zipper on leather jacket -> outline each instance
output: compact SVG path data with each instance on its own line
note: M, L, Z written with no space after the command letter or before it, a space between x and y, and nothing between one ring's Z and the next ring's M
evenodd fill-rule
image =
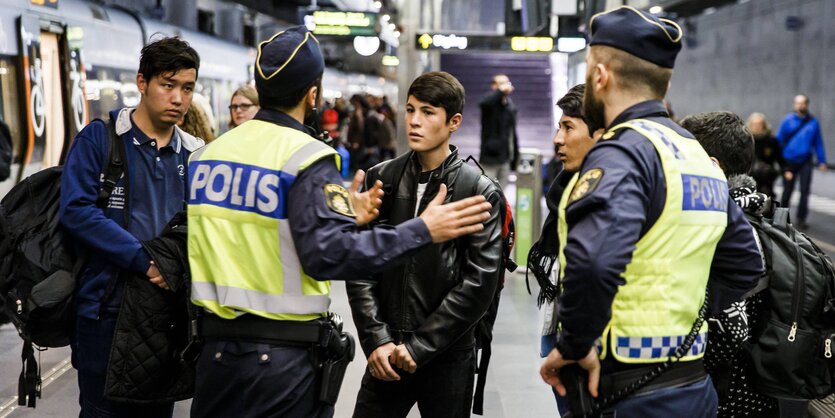
M796 232L792 230L791 238L796 247L795 256L795 261L797 268L797 272L795 278L792 301L792 322L790 331L787 340L790 342L795 342L800 312L800 308L803 304L805 296L805 276L803 266L803 259L801 249L796 239Z

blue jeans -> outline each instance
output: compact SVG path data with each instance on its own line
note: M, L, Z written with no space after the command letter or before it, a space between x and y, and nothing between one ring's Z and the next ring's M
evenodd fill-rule
M102 318L97 320L81 317L76 318L76 330L72 345L72 363L78 372L80 418L172 418L174 404L170 402L152 405L110 401L104 397L106 372L116 324L116 313L105 313Z
M797 222L805 222L808 215L808 202L810 191L813 169L813 164L811 159L802 164L798 164L788 163L788 171L792 171L793 177L791 181L784 179L784 188L780 203L782 207L789 207L790 199L795 187L795 183L800 182L800 198L798 206L797 217Z

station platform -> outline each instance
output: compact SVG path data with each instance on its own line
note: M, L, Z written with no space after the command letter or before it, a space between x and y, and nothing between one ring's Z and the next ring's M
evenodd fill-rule
M535 280L531 280L532 296L527 293L524 274L518 272L508 276L495 329L493 351L485 394L485 418L558 417L556 406L549 387L541 381L538 372L541 361L538 351L542 314L538 309L535 301L538 290ZM77 416L79 408L76 372L69 364L69 348L51 349L41 354L42 375L44 379L43 398L38 400L37 409L17 407L17 382L21 367L20 356L21 343L12 325L0 326L0 418L47 417L65 418ZM813 194L810 204L809 229L805 232L835 260L835 173L816 171L812 186ZM335 418L351 418L366 361L362 352L358 350L356 358L349 366L336 409ZM347 330L356 335L343 282L333 282L332 310L343 316ZM810 411L812 417L835 417L835 411L830 404L814 403ZM180 418L189 417L190 400L176 404L174 417ZM414 407L409 418L420 417L418 410ZM512 202L514 191L511 185L507 194Z

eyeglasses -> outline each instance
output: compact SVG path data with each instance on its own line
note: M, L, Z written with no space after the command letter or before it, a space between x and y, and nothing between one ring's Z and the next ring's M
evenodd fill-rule
M255 106L255 104L249 103L250 104L245 104L231 105L228 107L230 111L234 112L238 110L239 109L245 111L254 106Z

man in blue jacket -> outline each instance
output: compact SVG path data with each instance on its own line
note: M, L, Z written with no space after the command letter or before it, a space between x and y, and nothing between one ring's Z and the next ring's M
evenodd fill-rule
M110 115L125 149L125 172L114 188L104 209L97 206L103 170L108 159L108 127L101 121L92 122L76 136L68 155L61 182L60 222L90 255L78 278L76 298L77 304L77 320L72 346L72 364L78 371L80 417L171 417L174 403L143 405L110 401L104 397L105 378L118 313L124 292L125 280L138 273L162 288L168 287L140 242L156 237L175 214L183 210L187 191L187 164L190 153L203 145L203 141L184 133L175 124L189 108L199 68L199 55L185 42L176 38L164 38L142 48L136 83L141 96L138 107L113 110Z
M825 149L818 120L809 113L809 97L801 94L794 97L794 112L787 115L782 121L777 134L777 138L783 150L783 156L787 164L787 168L784 174L784 188L781 200L781 206L788 207L795 186L795 182L799 177L800 187L800 199L798 207L796 226L801 229L807 228L806 220L808 213L808 199L810 190L813 166L813 153L817 154L817 162L821 171L825 172L827 170Z

